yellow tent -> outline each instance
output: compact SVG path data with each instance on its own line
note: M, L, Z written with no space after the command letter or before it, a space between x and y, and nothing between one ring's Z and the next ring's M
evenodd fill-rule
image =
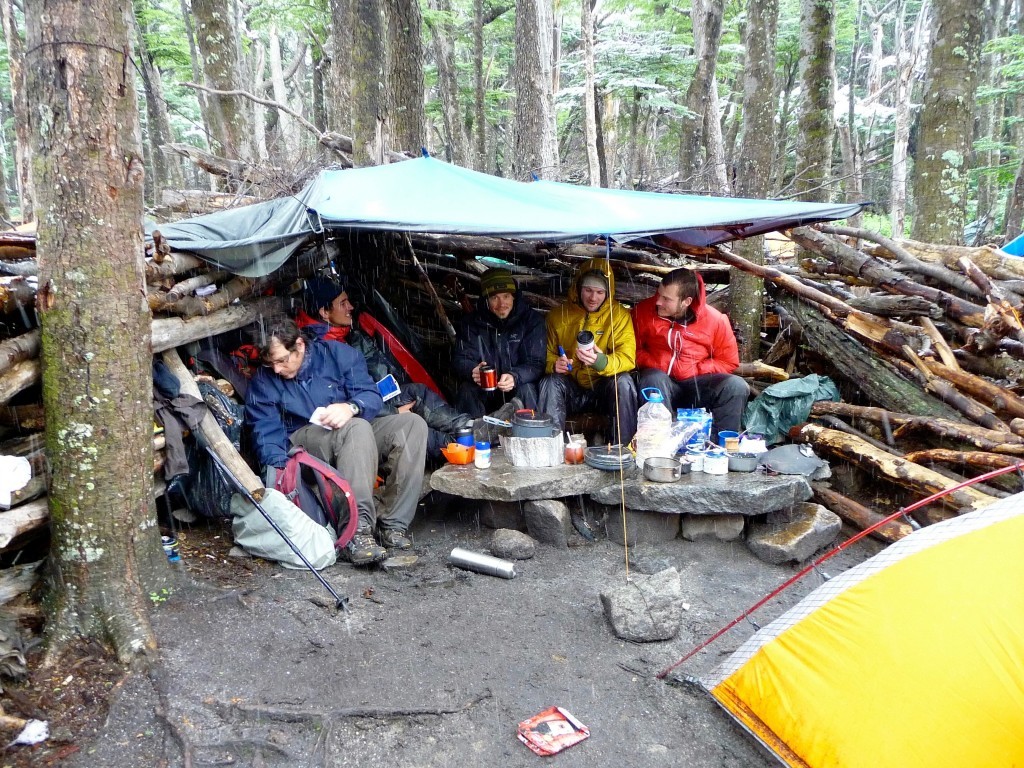
M812 767L987 768L1024 765L1024 494L1018 494L975 512L919 530L817 589L783 616L758 631L702 684L718 703L787 765Z

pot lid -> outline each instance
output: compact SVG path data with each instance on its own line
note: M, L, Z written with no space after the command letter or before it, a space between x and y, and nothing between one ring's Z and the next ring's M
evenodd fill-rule
M545 413L538 413L529 409L522 409L515 412L511 420L513 425L524 427L549 427L553 426L553 417Z

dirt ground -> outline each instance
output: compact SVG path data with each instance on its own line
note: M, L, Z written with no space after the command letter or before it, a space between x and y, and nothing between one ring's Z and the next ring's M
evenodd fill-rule
M484 551L492 531L478 526L473 509L459 500L425 508L412 528L420 561L409 570L367 570L340 563L323 574L351 602L349 614L336 611L328 593L308 572L287 570L259 560L228 557L230 530L198 524L181 532L184 571L181 588L154 603L153 621L160 642L159 661L149 670L123 674L97 649L87 649L68 668L35 676L24 685L4 690L7 712L49 719L53 737L38 747L8 747L0 766L58 765L75 767L184 765L461 767L471 765L530 766L541 760L516 739L516 724L554 703L567 709L592 730L590 738L554 758L561 766L767 766L776 764L697 687L680 681L709 671L755 630L745 621L661 682L654 675L794 573L798 566L768 566L752 556L743 542L677 541L630 548L634 572L669 563L680 571L686 608L678 637L666 642L635 644L615 638L603 614L598 593L625 580L624 547L603 538L592 544L579 537L568 550L538 546L535 558L518 563L516 579L505 580L453 569L445 561L454 546ZM812 574L753 616L763 625L820 583L821 574ZM823 573L836 574L877 551L879 545L866 540L824 564Z

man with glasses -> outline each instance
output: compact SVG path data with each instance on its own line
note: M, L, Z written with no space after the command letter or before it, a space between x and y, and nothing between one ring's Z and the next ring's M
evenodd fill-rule
M354 564L365 565L384 560L388 550L410 549L408 530L414 516L422 486L428 427L421 417L408 412L378 417L383 402L361 354L347 345L305 339L293 319L280 319L270 323L260 350L265 367L257 372L249 387L246 399L246 418L252 430L258 460L268 475L286 465L290 446L297 446L333 465L352 487L359 517L356 535L340 554ZM382 495L383 510L378 518L372 494L381 461L386 481Z

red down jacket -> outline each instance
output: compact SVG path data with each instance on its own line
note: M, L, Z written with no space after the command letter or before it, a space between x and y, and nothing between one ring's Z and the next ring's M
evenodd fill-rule
M637 348L637 370L652 368L667 372L674 380L683 380L706 374L734 372L739 364L737 341L727 316L706 304L706 295L703 281L698 273L698 295L691 304L692 320L688 322L679 322L657 316L656 304L657 294L642 301L632 309Z

